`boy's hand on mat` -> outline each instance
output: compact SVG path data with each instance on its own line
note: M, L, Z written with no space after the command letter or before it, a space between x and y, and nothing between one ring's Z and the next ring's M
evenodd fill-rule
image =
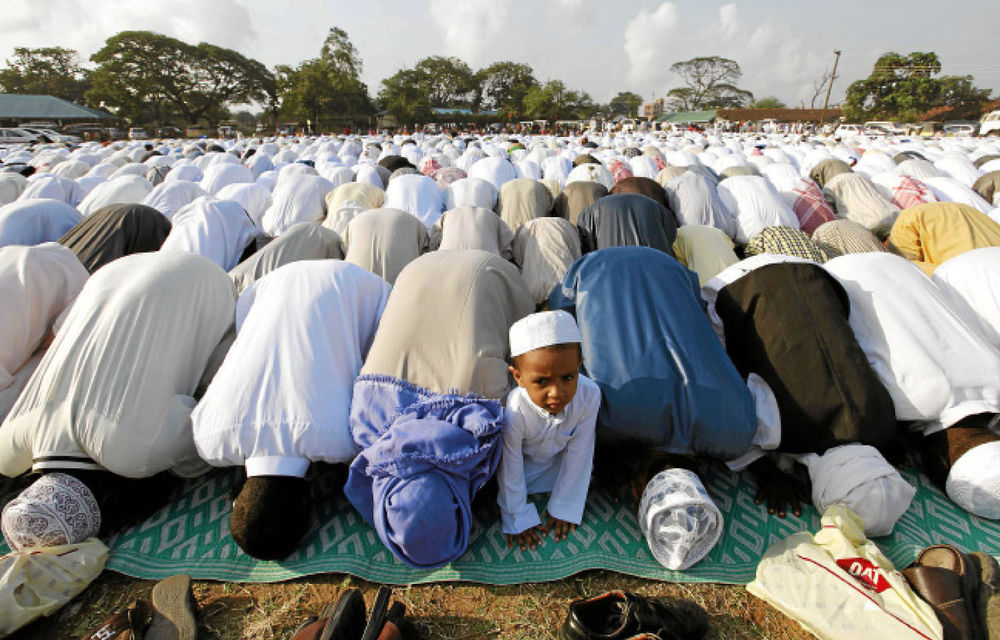
M535 550L542 542L542 537L545 532L541 527L537 526L526 530L518 534L506 534L508 548L512 548L516 542L522 551L527 551L528 549Z
M578 525L553 517L546 512L547 521L543 529L543 533L547 535L549 531L554 531L554 540L557 542L564 540L569 534L576 530Z
M777 514L781 519L787 516L787 506L796 517L801 516L801 505L810 499L808 487L796 477L779 469L772 459L764 457L751 464L748 468L754 476L758 486L755 498L755 505L766 501L768 513L772 515Z

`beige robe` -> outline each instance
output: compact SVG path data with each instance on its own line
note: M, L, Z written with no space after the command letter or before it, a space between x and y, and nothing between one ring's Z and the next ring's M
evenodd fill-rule
M478 207L461 207L445 212L432 229L432 248L448 250L453 249L480 249L494 253L508 260L512 260L511 244L513 240L513 234L505 222L493 211Z
M349 224L343 238L346 249L345 260L369 270L392 284L406 265L429 249L429 233L426 226L415 216L397 209L386 208L366 211L356 216Z
M399 274L361 374L380 374L402 379L436 393L472 393L492 399L503 399L508 391L509 379L506 360L509 350L508 330L513 323L533 311L534 305L517 267L494 254L479 250L445 250L428 253L413 261Z
M521 274L536 305L544 303L552 289L560 283L571 265L582 256L579 235L575 226L563 218L547 217L532 220L519 227L514 237L513 246L514 261L521 270Z
M582 181L584 182L576 182L566 185L554 202L554 213L559 217L566 219L575 225L581 212L602 197L608 195L608 189L596 182Z
M343 259L342 243L336 233L315 222L301 222L293 225L262 249L234 268L229 273L237 288L237 292L241 293L254 282L283 265L302 260Z
M520 178L505 183L501 188L497 210L500 216L512 232L529 220L550 215L553 205L553 199L549 190L539 182L529 178Z

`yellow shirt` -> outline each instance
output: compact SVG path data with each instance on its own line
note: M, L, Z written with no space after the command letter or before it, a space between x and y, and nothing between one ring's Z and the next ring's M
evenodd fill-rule
M937 202L911 207L901 212L893 225L889 238L889 248L918 265L928 276L932 275L936 267L952 257L974 249L1000 245L1000 225L973 207L955 202Z
M702 225L685 225L678 228L677 237L672 247L676 258L683 264L698 274L700 286L704 286L708 281L739 260L733 250L733 242L725 233L715 227Z

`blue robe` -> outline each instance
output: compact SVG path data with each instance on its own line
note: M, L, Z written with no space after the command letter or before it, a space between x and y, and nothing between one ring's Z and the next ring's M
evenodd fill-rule
M352 437L361 451L352 463L344 490L346 496L367 522L375 528L381 540L398 559L415 568L432 569L457 559L466 551L472 526L471 505L474 496L493 474L499 463L503 408L499 401L469 395L437 394L400 379L369 373L355 379L350 418Z
M581 330L585 371L601 388L603 399L598 421L598 437L629 441L660 451L684 455L698 455L730 460L745 453L756 431L756 414L749 391L705 317L698 293L698 277L664 252L644 247L612 247L587 254L571 266L562 283L550 293L549 308L574 311Z

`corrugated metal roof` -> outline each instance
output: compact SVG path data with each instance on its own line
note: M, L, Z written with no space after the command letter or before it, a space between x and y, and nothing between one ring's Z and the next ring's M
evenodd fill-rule
M658 122L667 122L676 124L683 123L705 123L713 121L716 117L716 110L705 110L701 111L693 111L666 113L655 120Z
M0 119L79 120L109 119L115 117L110 114L94 109L87 108L56 97L45 95L0 94Z

